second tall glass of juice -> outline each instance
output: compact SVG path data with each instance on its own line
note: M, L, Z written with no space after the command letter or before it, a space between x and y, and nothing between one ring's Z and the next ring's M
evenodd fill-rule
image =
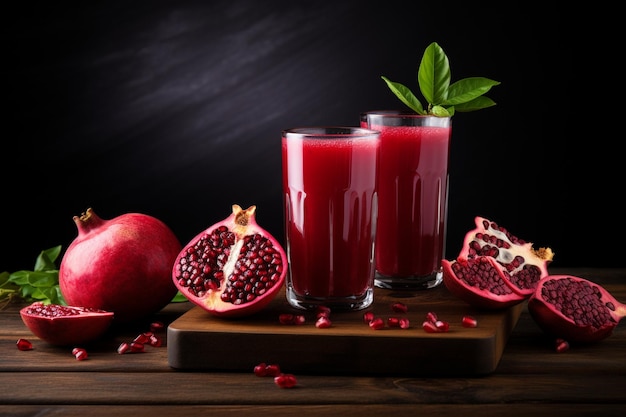
M377 171L379 140L379 132L355 127L336 127L331 126L289 129L282 132L282 160L286 241L289 269L286 286L287 301L294 307L311 310L319 306L325 306L337 310L358 310L368 307L373 302L374 276L374 252L377 212Z
M371 111L360 114L362 127L380 131L381 137L378 184L379 205L376 244L376 272L375 285L382 288L403 289L422 289L433 288L442 282L441 260L444 258L449 174L448 169L451 131L451 118L422 115L415 113L395 111Z

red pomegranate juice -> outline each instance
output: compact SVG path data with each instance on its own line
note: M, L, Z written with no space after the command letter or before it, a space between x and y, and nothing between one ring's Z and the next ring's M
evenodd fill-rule
M287 280L287 299L293 306L308 309L321 305L342 309L361 309L371 304L373 296L374 262L373 258L376 226L377 198L376 181L379 141L378 133L356 128L344 128L356 133L346 134L342 129L339 135L332 135L332 128L291 129L282 133L282 151L285 228L290 271ZM312 135L306 135L312 129L319 129Z
M432 116L369 112L361 115L361 126L381 132L378 191L379 200L376 245L376 285L389 288L412 287L431 287L441 283L441 261L444 255L445 227L447 210L449 146L451 134L450 118L439 118Z

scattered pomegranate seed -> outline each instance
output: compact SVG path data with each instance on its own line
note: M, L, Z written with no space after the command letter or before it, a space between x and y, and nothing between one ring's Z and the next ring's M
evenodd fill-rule
M390 327L400 327L399 318L395 317L388 317L387 321L387 325Z
M86 350L82 348L75 348L72 350L72 354L75 356L76 360L81 361L85 360L88 358L88 354Z
M557 338L555 342L555 349L557 353L562 353L568 350L569 350L570 346L568 342L564 339L560 338Z
M33 350L33 346L30 341L26 339L21 338L17 340L16 345L18 350L23 351Z
M369 324L374 318L374 313L370 311L363 313L363 321L367 324Z
M141 343L133 341L133 342L130 343L130 352L133 353L140 353L145 351L145 347L143 343Z
M281 374L275 377L274 376L274 381L276 385L277 385L281 388L290 388L294 387L297 383L297 381L294 375L292 374Z
M299 325L304 324L306 321L305 316L286 313L284 313L279 315L279 321L281 324L288 325L294 325L292 324Z
M263 362L255 366L253 370L254 374L260 377L264 377L268 376L275 377L281 374L280 367L276 364L272 364L268 365Z
M117 353L120 354L124 354L130 350L130 344L126 342L122 342L124 343L121 343L117 350Z
M164 329L164 323L157 321L156 322L152 322L150 325L150 331L155 333L160 331Z
M439 332L447 332L449 329L449 323L445 321L439 320L438 319L435 323L435 327L437 328Z
M438 320L436 313L432 312L428 312L426 315L426 321L428 321L434 323Z
M408 329L410 326L410 322L408 318L400 318L399 321L399 327L402 329Z
M150 337L154 334L151 332L144 332L146 333L139 334L133 341L137 343L144 344L149 342L150 341Z
M316 316L319 320L320 317L329 317L331 312L331 310L329 307L325 306L318 306L316 309Z
M474 317L470 316L463 316L462 319L462 326L468 328L473 328L477 327L477 321Z
M399 302L395 302L397 303L393 303L391 306L392 311L398 313L405 313L408 311L408 307L406 304Z
M162 346L162 339L158 336L154 334L153 333L150 337L149 344L154 347L158 347Z
M385 327L385 323L382 318L375 318L369 322L369 327L375 330L379 330Z
M424 329L426 332L431 333L435 333L439 332L439 330L436 326L434 322L427 320L422 323L423 330Z
M319 328L328 328L332 326L332 323L330 319L326 316L322 315L323 316L319 316L315 324L316 327Z

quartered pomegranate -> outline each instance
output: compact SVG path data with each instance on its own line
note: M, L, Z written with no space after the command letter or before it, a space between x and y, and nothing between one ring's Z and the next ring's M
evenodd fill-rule
M40 302L35 302L19 311L24 323L34 335L51 344L63 346L82 344L93 341L103 336L113 321L114 313L98 309L50 304L44 304Z
M598 341L610 336L622 317L626 316L626 305L619 302L605 289L601 286L583 278L570 275L549 275L540 281L535 291L528 300L528 309L531 316L542 330L556 337L572 342L590 343Z
M178 290L192 302L214 315L224 317L240 317L253 314L265 308L277 294L283 285L287 270L287 259L284 249L272 235L257 224L255 216L256 206L251 206L244 211L239 205L232 205L232 213L222 221L210 227L193 238L182 250L175 261L172 273L172 278Z
M527 242L510 233L508 230L494 222L482 217L475 217L476 227L466 234L462 248L456 260L442 260L444 284L452 293L474 306L482 308L495 309L508 307L527 299L534 291L541 278L548 275L548 264L552 261L554 254L550 248L534 249L532 243Z

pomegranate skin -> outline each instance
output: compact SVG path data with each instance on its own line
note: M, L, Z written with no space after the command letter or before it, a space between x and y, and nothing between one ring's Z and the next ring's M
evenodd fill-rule
M535 291L528 300L528 309L532 318L544 332L554 337L564 339L569 342L586 343L592 343L597 342L610 336L622 317L626 316L626 305L619 302L604 288L586 279L570 275L548 275L540 281Z
M474 307L487 310L494 310L508 308L527 299L513 290L512 286L504 276L501 267L492 257L483 257L464 259L459 257L456 261L442 260L443 278L444 285L453 295ZM480 270L480 274L475 272Z
M45 305L40 302L35 302L19 310L22 320L35 336L53 345L64 346L77 345L91 342L103 336L110 326L114 317L114 313L107 311L69 306L63 306L51 304Z
M276 297L284 283L287 270L287 259L285 251L280 244L272 235L256 223L256 205L243 210L239 205L234 204L229 216L198 234L184 247L176 259L171 272L171 279L182 294L193 303L215 316L225 318L235 318L253 315L262 310Z
M172 230L161 221L149 215L138 213L126 213L109 220L102 220L90 207L86 212L73 218L78 230L78 235L69 246L64 255L59 268L59 282L60 290L67 303L71 305L100 309L114 312L116 322L132 322L157 312L170 302L177 291L171 280L171 268L182 246Z

